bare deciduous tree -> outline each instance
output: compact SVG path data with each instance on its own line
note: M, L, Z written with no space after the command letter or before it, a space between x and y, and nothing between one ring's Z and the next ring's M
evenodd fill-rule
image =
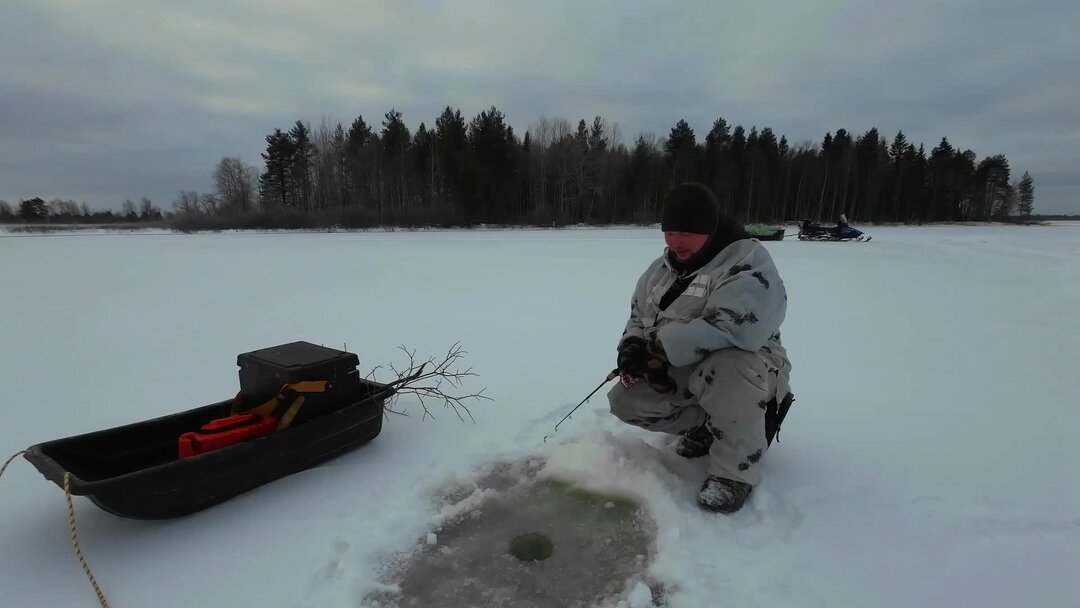
M67 200L62 200L57 198L48 203L49 211L49 215L60 216L77 216L81 213L79 205L75 201Z
M213 174L217 189L217 195L223 209L243 213L252 210L255 205L258 179L258 173L255 168L245 163L238 157L223 157L219 163Z
M459 343L454 343L440 362L436 363L436 358L432 357L423 362L418 363L415 350L410 351L403 346L399 348L406 353L408 364L404 369L399 369L392 364L388 366L397 379L386 383L395 392L387 401L387 411L401 415L406 415L405 411L396 411L389 407L402 395L410 394L416 396L424 411L424 417L434 417L428 406L428 400L443 401L445 406L452 408L462 421L462 410L474 421L473 415L463 401L471 399L491 400L483 394L485 388L477 392L458 395L449 394L446 387L461 389L465 379L477 376L470 368L461 370L454 367L465 354ZM372 379L379 366L371 371L368 378Z
M173 203L173 208L177 213L185 215L199 215L202 211L199 193L195 191L187 191L181 190L177 198Z
M142 197L141 202L140 218L146 220L159 219L161 216L161 210L147 197Z

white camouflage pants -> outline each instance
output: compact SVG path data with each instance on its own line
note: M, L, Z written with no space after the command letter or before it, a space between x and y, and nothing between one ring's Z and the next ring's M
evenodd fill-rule
M704 423L715 439L710 449L708 466L709 474L756 485L760 479L759 463L768 446L765 420L766 404L772 399L782 400L788 391L790 367L785 358L766 351L750 352L735 348L728 348L715 352L694 366L670 369L669 373L679 386L675 394L661 395L643 379L628 387L618 382L608 393L611 413L625 422L648 430L679 435Z

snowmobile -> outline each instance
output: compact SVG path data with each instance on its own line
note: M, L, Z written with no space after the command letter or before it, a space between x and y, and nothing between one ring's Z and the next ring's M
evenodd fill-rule
M842 221L838 222L835 226L824 226L807 218L799 223L799 232L797 236L798 240L823 241L855 241L862 242L869 241L872 237Z

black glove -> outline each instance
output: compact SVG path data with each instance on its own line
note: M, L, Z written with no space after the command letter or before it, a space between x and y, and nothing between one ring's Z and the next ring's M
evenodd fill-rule
M620 346L617 362L619 371L626 373L635 378L646 378L651 377L660 378L668 376L667 371L670 365L663 350L656 344L651 346L642 339L637 337L632 337L626 339Z
M671 366L662 348L658 343L654 343L649 350L649 357L646 363L646 369L644 377L649 386L659 393L664 394L674 394L677 390L677 384L669 374L669 370Z
M635 378L640 378L644 376L647 371L647 366L649 358L649 354L646 342L642 339L637 337L629 337L620 344L617 360L617 368L620 372L625 373Z

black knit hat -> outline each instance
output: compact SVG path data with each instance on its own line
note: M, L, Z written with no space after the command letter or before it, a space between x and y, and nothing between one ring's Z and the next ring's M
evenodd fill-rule
M687 182L675 186L669 190L664 199L661 216L661 227L663 231L684 232L711 235L716 230L719 219L719 203L712 191L702 184L694 182Z

